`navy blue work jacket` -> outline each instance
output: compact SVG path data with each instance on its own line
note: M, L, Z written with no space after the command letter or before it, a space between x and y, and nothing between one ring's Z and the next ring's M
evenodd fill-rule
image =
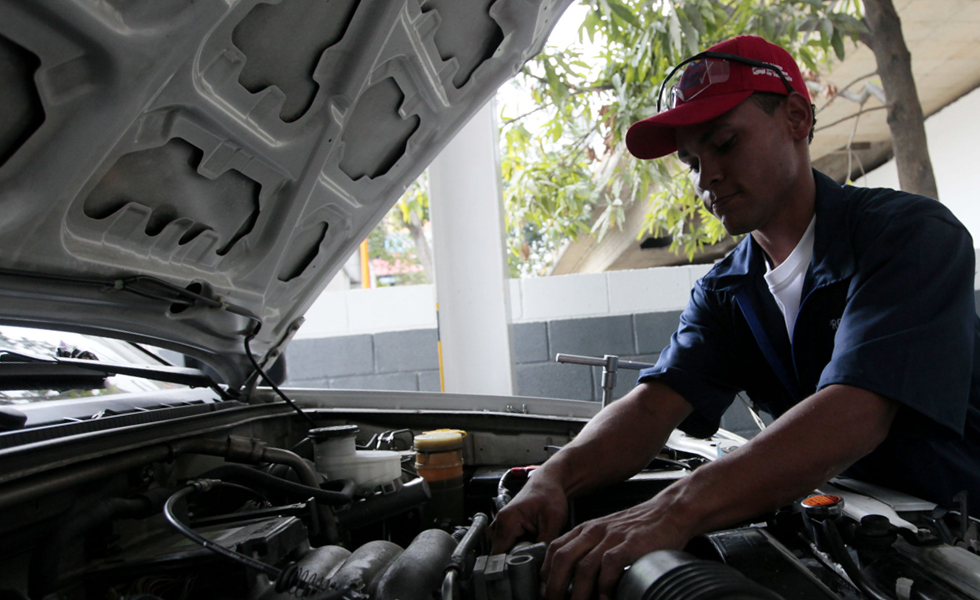
M800 308L791 340L782 316L763 278L766 268L764 253L750 235L696 284L677 330L655 367L641 371L639 381L662 380L684 397L696 409L680 428L696 436L711 435L736 394L743 390L761 408L776 418L808 396L830 384L846 384L875 392L902 405L886 441L847 471L849 475L949 506L956 491L969 490L973 511L980 511L980 350L980 322L975 309L974 275L975 254L971 236L946 207L934 200L893 190L843 187L816 170L816 221L813 259L806 274Z

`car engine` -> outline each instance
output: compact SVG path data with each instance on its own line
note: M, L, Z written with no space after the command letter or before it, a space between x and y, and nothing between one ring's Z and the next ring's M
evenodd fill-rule
M539 596L538 576L547 545L526 539L507 554L491 555L485 533L494 514L516 494L541 462L576 435L584 420L514 415L311 412L317 426L312 428L273 404L225 409L200 417L199 434L167 436L162 430L135 443L115 428L77 446L76 456L45 464L44 446L65 448L76 424L45 441L38 431L0 433L0 460L19 457L18 468L0 487L0 598L185 600L193 598L411 600L533 600ZM695 538L684 552L664 551L648 554L624 573L616 600L725 598L842 599L980 598L979 524L961 509L949 510L855 481L838 480L803 501L742 525ZM677 433L645 470L627 481L571 501L569 526L639 503L721 454L733 451L744 441L723 431L704 441ZM32 445L14 437L34 435ZM29 450L37 462L23 462Z

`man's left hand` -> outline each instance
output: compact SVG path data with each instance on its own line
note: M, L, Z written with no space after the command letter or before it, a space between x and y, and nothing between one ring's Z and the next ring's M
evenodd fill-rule
M676 515L671 513L664 498L659 496L632 508L581 524L549 545L542 572L542 593L547 600L563 600L568 594L571 583L571 600L587 600L598 593L600 600L607 600L612 597L624 569L652 551L666 549L681 549L694 534L689 534Z

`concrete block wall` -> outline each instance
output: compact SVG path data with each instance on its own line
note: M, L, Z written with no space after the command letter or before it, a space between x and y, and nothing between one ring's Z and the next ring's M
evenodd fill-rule
M287 386L318 388L440 392L439 366L437 348L437 333L435 329L414 330L294 340L286 350L287 372Z
M559 353L599 357L609 354L637 362L655 363L677 326L681 310L575 319L565 319L516 324L511 327L514 347L517 395L602 401L602 368L554 362L555 356ZM722 427L745 437L751 437L759 431L743 402L736 401L722 419ZM614 400L620 398L634 387L638 372L621 368L617 374L613 395Z
M583 400L601 401L602 368L558 363L554 359L556 354L561 353L600 357L606 354L613 354L627 360L654 363L676 326L678 313L652 313L639 315L625 315L579 319L568 319L515 325L513 331L515 346L515 370L518 395L569 398ZM638 373L630 370L619 370L613 398L619 398L632 388ZM651 321L667 323L673 320L673 326L657 339L646 338L640 331L643 324ZM518 340L526 347L533 347L534 352L518 351Z
M523 396L561 398L601 402L602 368L558 363L553 358L559 353L601 357L605 354L616 354L623 359L654 363L676 328L680 311L663 312L517 323L512 326L516 394ZM440 390L436 329L415 330L311 339L296 339L287 348L288 386L436 392ZM737 402L723 420L722 427L749 437L758 430L742 405ZM620 398L634 386L637 371L619 370L613 398Z
M678 318L695 280L707 271L708 266L691 266L510 281L515 383L517 395L600 401L601 397L601 368L554 363L555 353L597 356L614 353L622 358L654 363L676 327ZM440 390L434 291L432 286L408 287L324 293L307 315L307 323L287 348L288 386L435 392ZM743 404L737 401L721 421L724 428L748 437L758 431ZM633 386L636 372L623 371L618 376L614 397L619 398ZM980 272L975 279L975 289L980 287Z

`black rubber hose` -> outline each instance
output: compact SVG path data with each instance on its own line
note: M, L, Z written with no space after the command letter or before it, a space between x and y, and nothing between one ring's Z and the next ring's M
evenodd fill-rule
M304 500L311 497L318 502L331 506L340 506L350 503L353 497L356 485L350 480L337 480L344 485L340 491L327 490L316 488L282 479L275 476L243 465L227 464L211 470L204 474L202 478L242 482L246 482L261 487L270 488L300 500Z
M458 544L452 555L447 569L454 569L463 573L466 563L468 554L480 543L483 538L484 532L489 523L489 519L487 515L483 513L477 513L474 517L471 525L464 536Z
M461 539L450 557L449 563L446 567L441 588L442 600L459 600L460 596L459 582L462 574L466 574L467 555L479 545L490 519L483 513L478 513L474 516L472 524Z
M270 580L275 580L282 574L279 569L220 545L198 534L178 519L173 509L176 503L188 495L200 491L207 491L216 487L224 485L222 481L205 479L192 482L187 486L174 493L166 502L163 509L164 517L177 531L189 539L209 550L224 557L249 567L268 576Z
M518 474L522 475L525 482L528 477L527 469L511 468L502 475L498 483L497 495L494 499L494 509L499 512L512 500L513 495L508 487L512 480L516 478Z
M259 440L237 436L228 436L223 440L199 439L182 440L172 443L172 452L175 454L191 452L225 457L228 461L255 464L266 462L287 465L293 469L301 483L314 489L318 489L318 481L316 471L309 464L296 454L287 450L271 447ZM312 528L313 537L317 542L337 543L340 539L337 523L333 514L325 504L316 507L317 519Z
M620 600L783 600L782 596L749 579L735 569L725 564L697 559L683 551L661 550L647 554L632 565L620 580L615 597Z

